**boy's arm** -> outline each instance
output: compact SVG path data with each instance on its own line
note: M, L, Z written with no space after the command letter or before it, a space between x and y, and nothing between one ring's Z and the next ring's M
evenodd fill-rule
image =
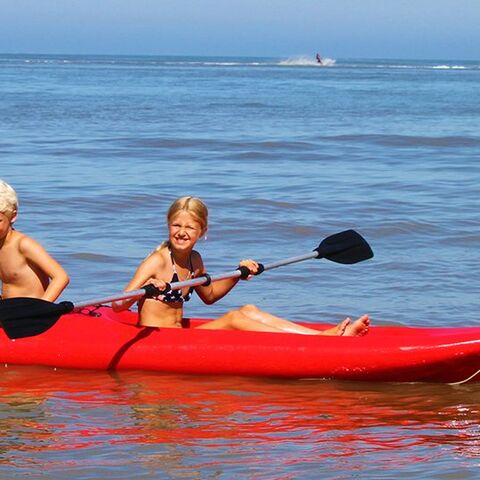
M53 302L58 298L69 282L69 278L66 272L58 262L52 258L44 248L36 241L29 237L24 237L20 242L19 247L26 260L32 263L38 267L42 273L50 279L50 281L42 296L42 299Z

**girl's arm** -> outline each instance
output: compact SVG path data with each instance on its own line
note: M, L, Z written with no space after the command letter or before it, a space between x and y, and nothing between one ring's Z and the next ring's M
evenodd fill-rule
M158 252L151 255L144 260L137 269L133 277L124 290L126 292L139 289L149 283L153 283L158 288L162 290L166 287L166 282L154 278L162 274L166 267L163 256ZM129 308L139 300L137 299L126 299L112 303L113 311L121 311Z
M226 295L238 282L240 277L235 278L225 279L213 282L207 286L201 286L195 287L196 292L203 302L207 304L212 304L214 303ZM258 264L254 261L249 259L240 261L239 266L246 266L253 275L258 271ZM198 264L193 266L199 266L195 270L195 276L200 276L206 272L200 254L197 253L196 257L194 257L198 262Z
M41 298L45 300L53 302L58 298L69 282L68 275L61 265L49 255L47 251L36 241L29 237L25 236L21 240L19 244L20 253L25 257L26 261L38 268L40 272L34 270L41 282L43 277L48 277L49 281Z

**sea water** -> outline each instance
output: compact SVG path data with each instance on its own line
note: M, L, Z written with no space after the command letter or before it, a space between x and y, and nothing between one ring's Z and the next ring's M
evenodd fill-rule
M172 200L185 194L202 197L211 209L208 236L197 245L211 274L233 271L240 259L251 257L265 263L307 253L331 234L353 227L367 239L376 255L372 260L347 266L315 259L275 270L240 285L215 305L205 306L196 298L187 305L187 315L214 317L248 302L293 320L331 322L368 312L374 325L466 326L478 324L480 213L480 62L456 60L381 60L329 59L322 67L309 58L262 58L0 55L0 177L16 188L21 204L16 228L36 238L69 271L71 283L61 299L80 301L121 292L141 260L166 237L165 212ZM138 372L111 374L7 366L0 381L0 478L322 478L475 478L480 464L479 389L476 385L410 385L175 376Z

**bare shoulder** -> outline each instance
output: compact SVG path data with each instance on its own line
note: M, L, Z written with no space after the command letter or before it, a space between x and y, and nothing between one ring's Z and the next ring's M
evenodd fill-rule
M141 264L141 267L151 272L158 272L164 270L168 265L168 261L166 253L167 249L163 248L153 252L146 257Z
M40 243L32 238L20 232L16 231L16 240L18 243L18 248L20 252L24 254L30 251L39 249L44 250L44 249Z
M47 250L37 241L30 237L26 235L22 235L19 241L18 246L18 252L25 258L33 261L38 264L42 264L45 269L46 266L46 262L54 262L54 260Z

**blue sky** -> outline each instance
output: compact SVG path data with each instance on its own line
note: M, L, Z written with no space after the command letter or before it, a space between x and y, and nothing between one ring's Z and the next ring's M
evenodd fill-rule
M480 59L480 0L17 0L0 0L0 53L71 53L185 55L232 55L289 57L297 55L310 55L317 51L328 57L339 58Z

